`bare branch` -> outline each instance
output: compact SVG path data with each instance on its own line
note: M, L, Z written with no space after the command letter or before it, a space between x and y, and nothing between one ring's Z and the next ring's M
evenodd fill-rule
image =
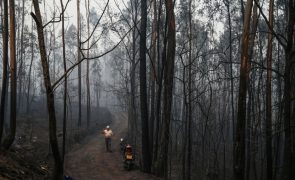
M257 6L259 10L259 12L260 12L268 27L268 28L271 32L276 38L279 43L280 44L285 48L287 47L286 43L283 42L282 39L286 42L287 42L286 38L285 37L281 35L276 33L273 28L272 29L270 23L267 18L263 12L262 8L259 4L257 0L254 0L254 1Z
M91 57L86 57L84 56L82 51L80 51L83 56L83 58L79 61L74 64L70 67L69 67L65 73L52 85L52 88L55 88L56 85L59 84L62 79L66 76L67 76L68 73L78 65L82 63L85 60L89 60L98 59L102 57L111 52L119 46L120 44L133 28L129 29L117 44L113 46L113 47L102 54L97 56Z
M90 39L93 35L96 29L100 22L100 21L102 18L108 6L109 2L109 0L108 0L100 17L97 22L90 35L85 41L81 42L81 44L83 44L89 41Z
M268 70L269 70L275 73L279 76L283 78L284 78L284 75L278 71L272 68L268 68L259 63L254 61L250 61L251 63L257 65L259 69ZM253 69L257 69L257 66L256 68L254 67L250 68Z
M38 19L34 13L32 12L30 13L32 17L38 26L40 25L40 23Z
M58 18L59 18L59 20L55 20L56 18L57 17L53 17L50 21L43 25L43 29L44 28L48 25L52 23L56 23L61 22L62 18L62 16L64 13L68 5L71 0L68 0L65 6L65 7L60 14Z

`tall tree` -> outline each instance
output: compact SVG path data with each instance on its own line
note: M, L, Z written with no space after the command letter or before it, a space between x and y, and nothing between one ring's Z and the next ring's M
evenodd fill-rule
M188 59L189 64L188 69L188 111L188 115L187 136L188 144L187 142L188 147L187 158L186 178L184 179L189 180L191 179L191 168L192 148L192 64L193 66L192 57L192 16L192 0L189 0L189 4L188 19L189 26L188 31L188 37L189 45L188 54L189 52Z
M158 21L157 32L158 36L157 37L157 71L158 79L157 77L156 96L156 100L155 119L155 141L153 149L153 162L156 162L158 159L158 155L160 147L159 144L160 138L160 130L161 112L161 108L162 100L161 102L162 97L163 81L163 67L161 58L161 38L160 34L163 32L161 28L164 27L161 22L162 16L162 7L163 3L162 0L160 0L158 4L158 18L157 23ZM157 168L158 165L155 164L155 168ZM159 169L156 170L159 171Z
M272 163L273 165L272 156L272 86L272 70L271 72L272 66L272 44L273 36L271 30L273 27L273 18L274 0L270 0L269 3L269 19L270 25L268 35L267 56L266 54L267 62L267 70L266 91L266 112L265 125L266 145L265 149L266 151L266 179L271 180L273 179L273 170Z
M80 16L80 0L77 0L77 57L78 55L77 62L81 62L81 51L80 53L81 45L81 38L80 31L81 27ZM81 64L79 63L78 66L78 109L78 127L80 127L82 125L81 120L81 88Z
M161 147L159 156L160 160L159 171L162 171L162 174L164 174L165 179L168 179L168 150L170 139L170 124L171 118L172 96L173 85L174 71L175 57L176 37L176 27L175 23L174 4L173 0L165 0L166 12L166 28L167 26L166 38L164 42L167 48L164 48L164 55L163 59L164 71L164 91L163 114L163 124L161 140Z
M67 115L67 76L65 76L64 82L64 86L63 103L63 138L62 155L62 160L64 161L65 154L66 140ZM66 60L66 56L65 39L64 21L64 8L63 1L61 0L60 1L62 13L61 15L62 27L62 31L61 29L62 35L62 53L63 63L64 73L66 73L67 69Z
M251 159L252 153L250 152L251 150L251 127L252 119L254 119L251 115L251 107L253 103L253 102L251 98L253 93L252 92L251 83L249 82L247 82L248 97L246 113L246 132L245 139L247 139L246 148L246 160L245 175L245 179L248 180L250 177L250 169ZM249 48L248 52L249 56L249 62L247 67L247 71L249 74L251 70L251 66L250 61L253 57L255 44L255 41L259 17L258 16L257 10L257 6L258 5L254 4L250 31L251 31L249 39Z
M8 30L8 1L6 0L3 3L3 8L4 12L3 17L3 28L2 26L3 31L2 32L3 42L2 47L3 45L3 54L2 58L3 62L2 67L3 68L2 75L2 85L1 98L0 117L0 147L3 133L4 122L5 116L5 110L7 86L8 70L8 38L9 40L8 35L9 31Z
M131 90L130 97L130 112L129 119L130 129L131 143L135 145L136 147L137 139L136 133L137 131L137 116L136 109L137 111L136 104L136 66L137 38L137 29L138 28L133 28L132 33L132 56L131 60L130 77L130 92ZM132 18L133 26L137 27L138 16L139 2L138 0L133 0L135 1L131 1Z
M30 109L30 101L31 85L31 76L33 63L34 57L34 39L35 41L33 30L34 32L34 23L32 18L31 29L31 47L30 45L31 53L31 59L29 68L28 77L27 95L26 106L26 112L29 113ZM31 10L32 12L32 8L31 6Z
M151 57L150 76L150 82L151 84L150 89L151 93L150 94L150 114L149 127L150 149L151 155L151 159L153 159L153 154L154 136L154 132L155 112L155 90L156 76L155 72L156 52L156 48L157 32L157 28L158 24L157 19L157 4L156 0L153 0L152 2L153 14L152 31L151 42Z
M19 59L18 61L20 65L19 64L18 81L19 83L18 102L17 108L19 112L21 105L22 107L22 101L23 81L23 74L25 74L25 69L23 65L24 63L24 58L23 60L24 54L24 28L25 20L24 22L25 14L25 0L22 0L22 7L21 24L20 35L21 33L20 42L20 50L17 52L20 54L18 59Z
M253 0L247 0L246 6L246 10L244 20L243 32L242 37L242 46L240 72L239 92L238 101L238 105L237 122L235 135L233 159L234 159L234 180L244 180L245 176L245 136L246 114L246 101L248 78L249 74L248 70L249 56L248 52L249 46L249 38L250 24L253 2Z
M9 0L9 14L10 24L9 22L10 30L10 79L10 84L11 82L10 89L10 131L7 138L4 140L3 144L4 148L8 149L12 144L15 138L16 128L16 95L17 97L16 88L16 80L16 52L16 46L15 41L16 43L15 36L15 7L14 0Z
M90 123L91 112L90 91L89 72L89 61L87 61L86 68L86 87L87 91L86 96L87 112L86 115L87 123L87 127L89 127ZM90 11L89 9L90 5L90 1L85 0L86 11L87 23L87 37L91 36L90 35L90 15L89 17ZM89 41L88 39L87 46L87 58L89 58Z
M37 0L33 0L34 10L35 8L35 14L32 12L31 14L35 21L37 29L38 38L40 54L41 61L43 73L44 82L46 91L47 103L47 107L49 118L49 137L50 143L52 150L53 153L55 166L54 167L54 179L62 179L63 171L62 159L60 155L56 133L56 116L55 111L54 96L54 92L51 83L50 77L49 66L47 58L46 48L44 38L43 26L41 14L39 6L39 1Z
M284 84L284 124L285 136L284 159L284 180L295 179L295 152L294 145L295 147L294 132L294 122L295 120L291 118L291 107L292 109L291 102L291 80L294 75L294 69L295 69L294 65L295 53L294 32L295 26L294 28L295 22L295 0L286 1L287 13L286 15L287 19L287 38L286 36L287 43L285 47L285 61Z
M224 4L225 4L227 10L228 26L229 35L228 39L229 43L229 53L230 71L230 76L231 100L231 116L232 124L232 128L233 130L235 126L235 120L234 97L234 85L233 68L233 57L232 59L233 53L232 36L232 24L231 11L230 4L231 4L229 0L224 0ZM233 136L234 138L234 129L233 131L232 130L233 134L232 138Z
M140 88L140 101L141 111L142 141L142 145L143 171L149 173L151 170L151 155L149 145L150 145L149 141L149 137L148 116L148 107L147 98L146 71L146 49L147 19L147 2L146 0L142 0L141 3L141 16L140 37Z

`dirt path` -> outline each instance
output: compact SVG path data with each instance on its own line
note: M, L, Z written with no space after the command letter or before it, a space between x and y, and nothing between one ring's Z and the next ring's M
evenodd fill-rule
M148 174L143 173L138 170L126 171L123 167L123 163L120 154L119 142L120 138L124 136L126 132L127 128L127 117L124 113L120 113L115 115L111 128L114 132L114 136L112 141L112 145L113 153L107 153L105 149L104 139L103 135L99 134L99 131L96 136L90 137L88 141L72 151L66 155L65 169L65 174L72 176L76 180L137 180L158 179L153 177Z

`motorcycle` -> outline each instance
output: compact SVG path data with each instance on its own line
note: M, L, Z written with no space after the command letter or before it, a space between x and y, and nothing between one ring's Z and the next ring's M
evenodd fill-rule
M125 146L125 155L124 166L126 170L131 170L133 166L134 156L133 157L132 146L128 144Z
M120 144L122 154L124 163L124 168L129 171L130 170L133 168L134 164L134 156L133 152L132 147L130 144L126 144L123 138L122 137Z

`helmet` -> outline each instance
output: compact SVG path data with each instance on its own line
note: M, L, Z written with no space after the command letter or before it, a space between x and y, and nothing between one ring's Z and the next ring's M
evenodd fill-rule
M111 127L109 125L105 127L108 129Z
M128 144L127 143L126 148L131 148L131 146L132 145Z

